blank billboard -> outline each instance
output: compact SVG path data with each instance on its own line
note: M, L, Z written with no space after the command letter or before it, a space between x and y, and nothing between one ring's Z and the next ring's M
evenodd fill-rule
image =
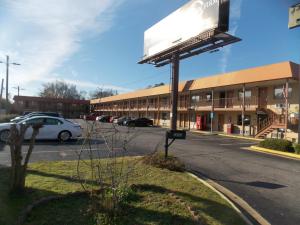
M217 30L221 32L225 32L228 30L229 12L229 0L192 0L159 22L144 32L144 59L161 53L169 49L172 49L181 44L210 30Z
M300 26L300 4L296 4L298 5L295 5L291 7L290 6L289 13L289 24L288 26L290 29L295 28L299 26Z

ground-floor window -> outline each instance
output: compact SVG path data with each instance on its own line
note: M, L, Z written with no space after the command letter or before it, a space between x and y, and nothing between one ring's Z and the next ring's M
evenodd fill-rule
M244 124L245 126L249 126L251 123L251 116L249 115L245 115L244 118ZM238 115L237 124L238 125L242 125L242 115Z
M164 112L162 114L162 120L167 120L167 114L168 113Z

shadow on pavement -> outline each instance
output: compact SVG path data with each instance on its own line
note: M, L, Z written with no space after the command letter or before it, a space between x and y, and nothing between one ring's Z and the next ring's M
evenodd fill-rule
M37 140L35 144L36 145L46 145L63 146L70 146L83 145L85 140L86 139L80 139L76 140L71 140L63 142L62 141L54 140ZM91 139L90 142L91 145L99 144L103 144L104 142L103 140L95 139ZM29 145L30 143L30 141L26 141L28 140L24 141L23 145Z
M218 183L222 182L231 183L246 185L260 188L271 189L276 189L283 188L287 187L287 186L275 183L266 182L262 181L257 181L245 182L229 180L222 179L218 179L212 178L200 172L193 170L191 170L191 172L197 175L197 174L205 178L207 178L214 181Z

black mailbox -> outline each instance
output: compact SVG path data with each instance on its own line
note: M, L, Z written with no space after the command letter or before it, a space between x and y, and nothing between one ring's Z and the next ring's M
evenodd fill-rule
M169 130L171 131L167 131L167 135L169 139L186 139L186 131L182 130Z

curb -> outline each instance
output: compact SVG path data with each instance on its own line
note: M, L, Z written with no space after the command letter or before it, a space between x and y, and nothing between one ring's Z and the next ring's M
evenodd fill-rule
M193 130L189 130L189 132L198 134L207 135L217 135L219 134L212 132L214 133L208 132L210 131L205 131Z
M216 135L220 136L233 138L240 139L250 140L259 142L263 140L264 139L260 139L248 137L242 136L232 135L220 133L214 132L212 133L208 131L202 131L194 130L190 130L191 133L195 133L205 135Z
M260 147L256 146L250 146L250 150L263 153L268 154L275 155L281 157L297 160L300 160L300 155L292 153L277 151L279 150L274 150Z
M200 175L196 175L190 172L185 172L189 175L196 179L215 192L222 198L230 204L233 208L241 217L248 225L254 225L254 223L250 221L250 219L239 209L236 207L238 206L242 209L255 220L256 223L262 225L272 225L264 218L254 209L246 202L241 198L226 188L215 182L207 178Z
M249 137L239 136L233 135L221 134L217 134L220 136L228 137L240 139L250 140L259 142L263 140L261 139L253 138Z

